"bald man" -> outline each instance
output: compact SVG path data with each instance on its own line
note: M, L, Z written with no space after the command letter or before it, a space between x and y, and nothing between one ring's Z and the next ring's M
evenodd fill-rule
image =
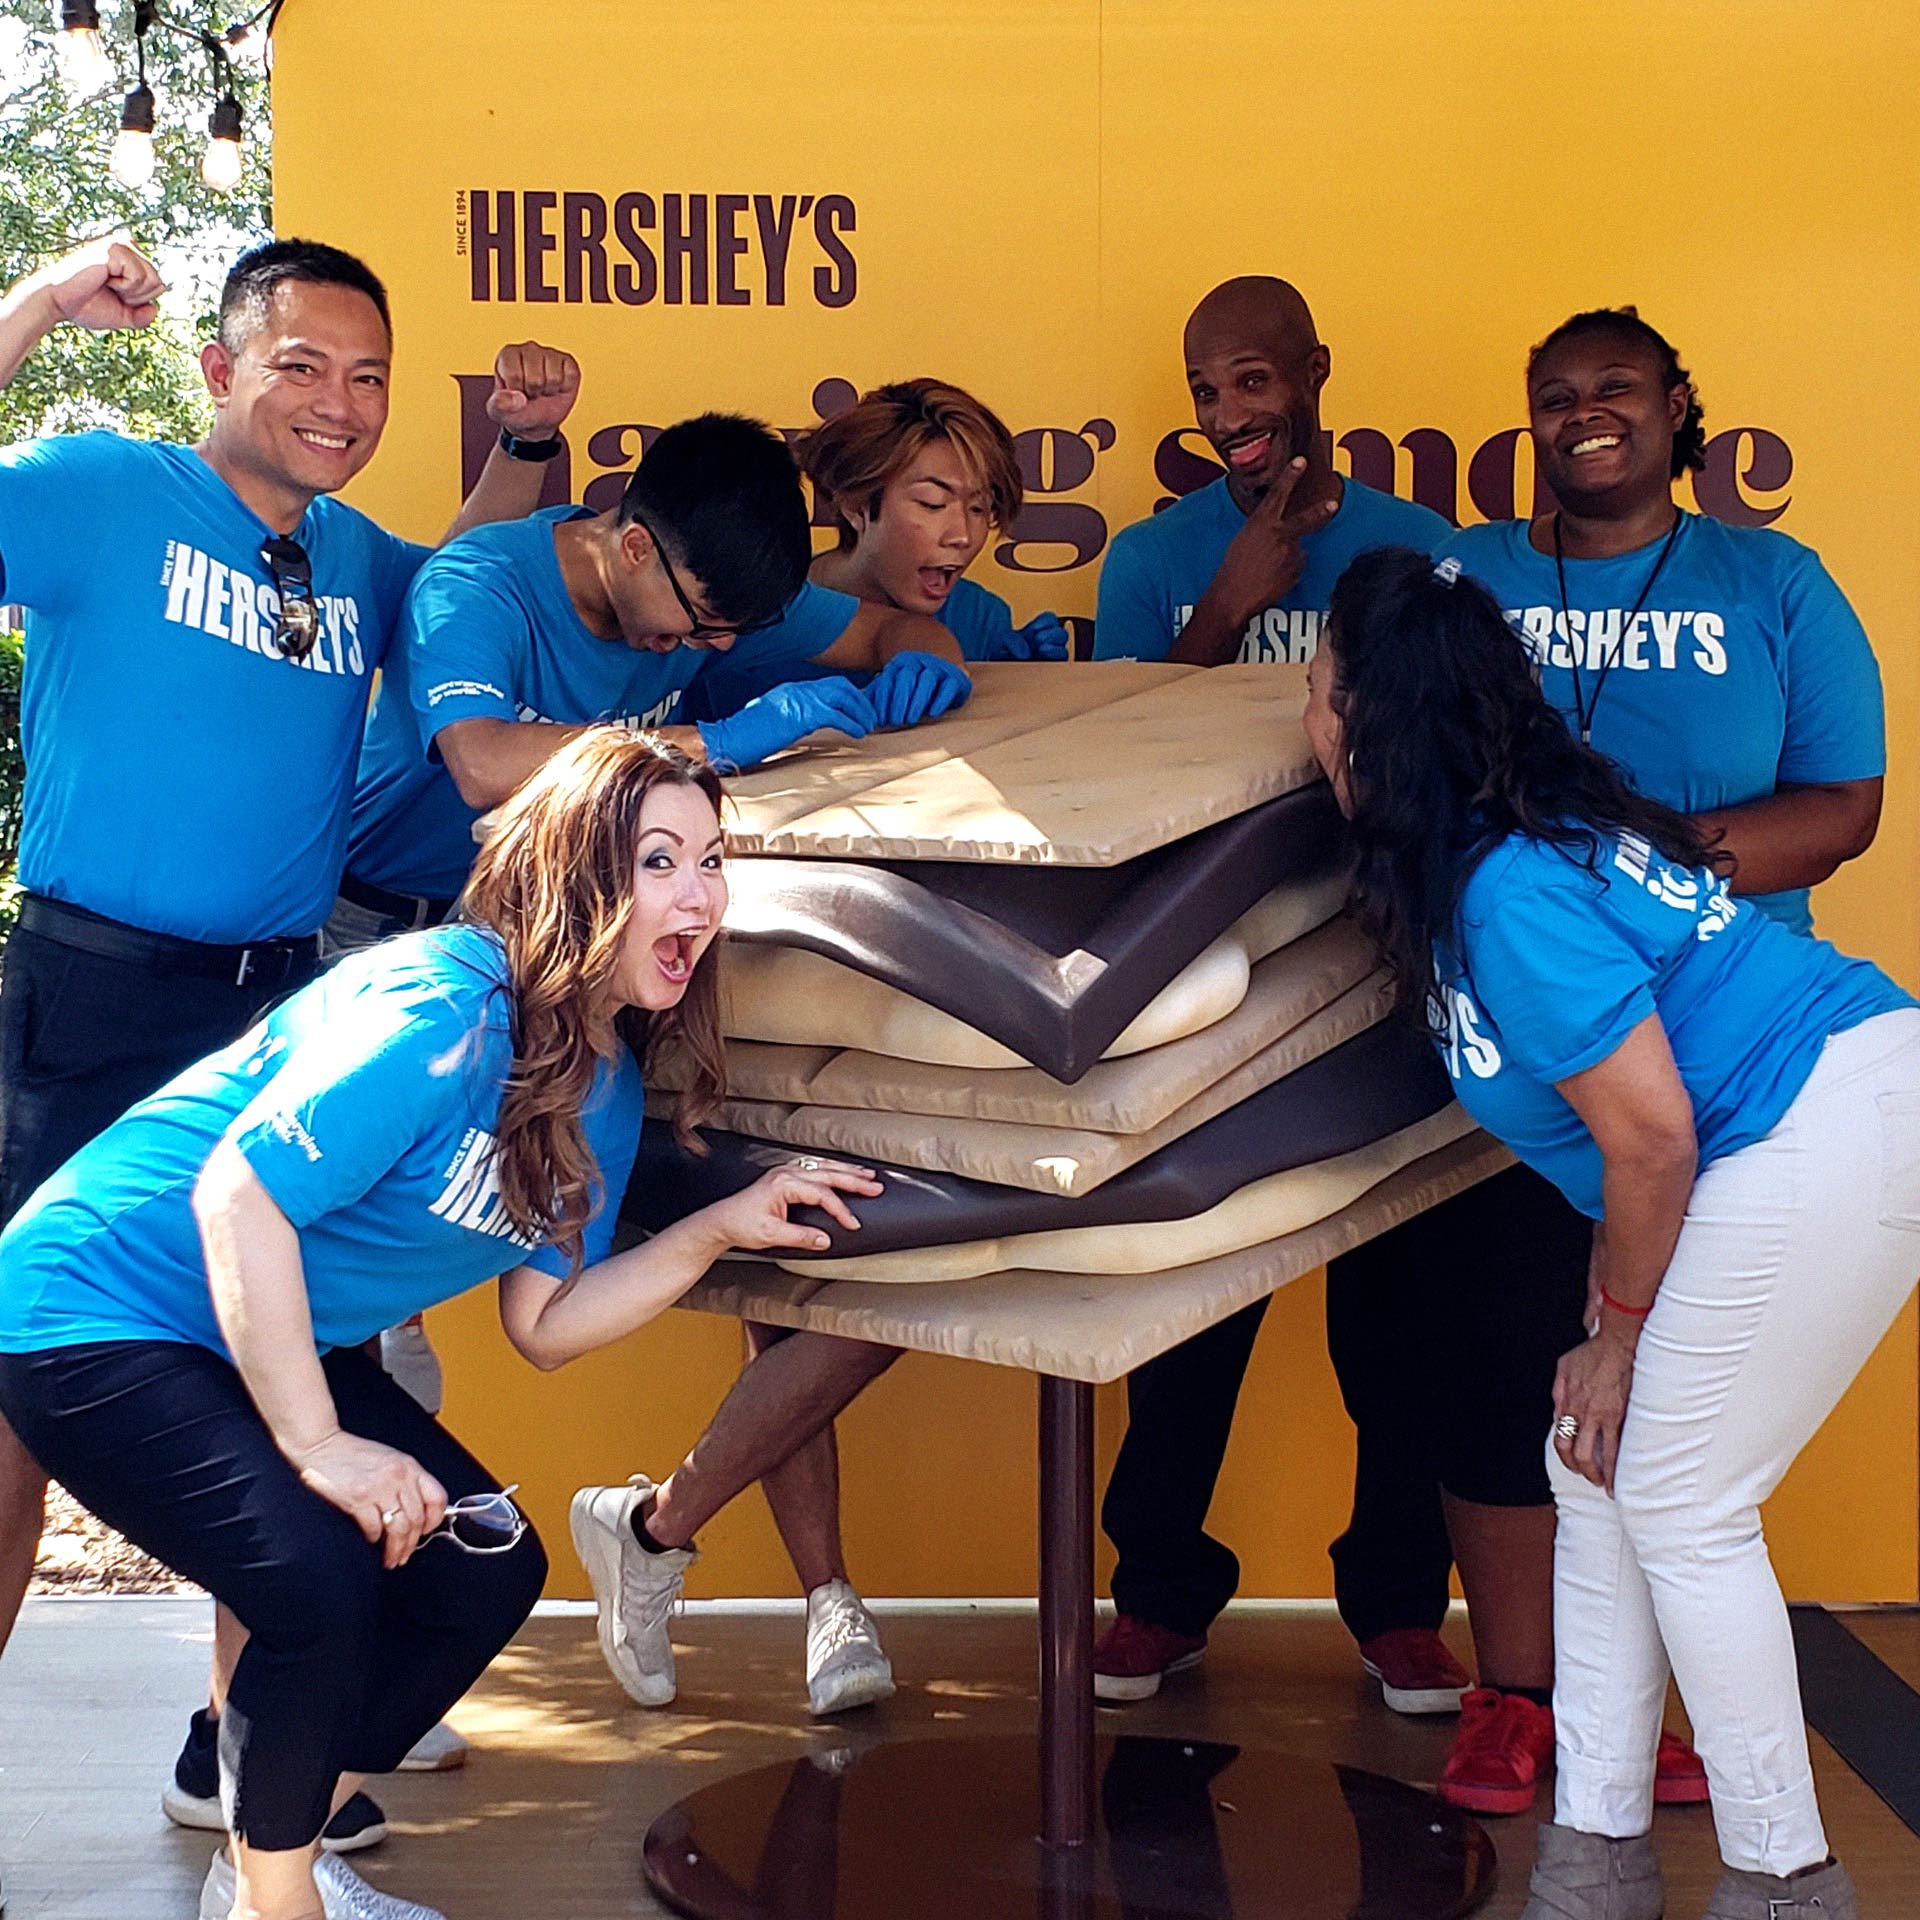
M1222 477L1115 536L1100 578L1094 657L1190 662L1303 662L1313 655L1335 582L1358 552L1392 543L1432 550L1453 532L1440 515L1337 474L1320 423L1320 396L1332 363L1304 298L1285 280L1247 275L1213 289L1186 322L1183 357L1198 424L1226 468ZM1095 1650L1095 1691L1107 1701L1143 1698L1157 1690L1163 1675L1198 1662L1210 1624L1238 1585L1238 1558L1204 1528L1240 1387L1266 1303L1261 1301L1129 1376L1130 1426L1106 1494L1102 1520L1120 1555L1112 1586L1120 1617ZM1365 1248L1338 1263L1329 1295L1329 1340L1361 1441L1353 1522L1333 1551L1339 1609L1394 1707L1415 1712L1455 1711L1469 1682L1435 1632L1446 1611L1451 1555L1438 1487L1406 1422L1418 1412L1396 1369L1379 1365L1376 1325L1378 1255ZM1396 1253L1378 1279L1396 1284L1404 1258Z
M1116 536L1104 561L1099 588L1094 657L1214 665L1232 661L1304 662L1313 655L1334 583L1358 552L1393 543L1431 550L1453 531L1440 515L1337 474L1320 421L1320 396L1332 366L1305 300L1288 282L1264 275L1229 279L1204 297L1187 322L1182 350L1197 422L1225 468L1222 477Z

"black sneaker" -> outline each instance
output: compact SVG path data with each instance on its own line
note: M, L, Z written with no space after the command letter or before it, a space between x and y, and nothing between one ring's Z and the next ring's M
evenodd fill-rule
M387 1837L388 1829L383 1810L372 1798L363 1792L356 1792L342 1805L322 1831L321 1846L326 1852L338 1854L354 1853L377 1846Z
M168 1819L178 1826L215 1832L226 1831L220 1801L217 1750L218 1720L204 1709L193 1714L187 1739L176 1761L173 1776L162 1793L162 1809ZM350 1853L374 1847L386 1838L388 1830L382 1810L366 1793L355 1793L335 1814L322 1833L322 1847L329 1852Z

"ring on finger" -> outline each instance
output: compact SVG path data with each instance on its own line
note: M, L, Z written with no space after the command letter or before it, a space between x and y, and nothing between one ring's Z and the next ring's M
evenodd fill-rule
M381 1519L383 1526L390 1527L394 1525L401 1516L401 1508L390 1508L382 1511Z
M1556 1419L1553 1430L1554 1436L1558 1441L1571 1441L1577 1438L1580 1431L1580 1423L1576 1417L1570 1414L1563 1414Z
M803 1157L795 1163L796 1169L804 1173L815 1173L821 1170L822 1163L818 1158L810 1157Z

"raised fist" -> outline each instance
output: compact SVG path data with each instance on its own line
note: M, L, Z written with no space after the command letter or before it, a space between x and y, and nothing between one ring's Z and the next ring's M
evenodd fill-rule
M489 420L518 438L538 441L552 438L570 413L580 386L580 368L572 355L531 341L503 347L496 359L493 390L486 407Z
M90 242L34 276L48 296L59 318L92 331L145 328L158 316L157 300L166 286L156 267L130 244L112 238Z

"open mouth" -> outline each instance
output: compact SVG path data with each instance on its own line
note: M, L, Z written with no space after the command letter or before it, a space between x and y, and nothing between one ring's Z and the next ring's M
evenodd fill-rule
M312 429L294 428L294 433L302 443L318 451L331 454L343 454L349 450L352 442L348 436L326 433Z
M698 935L691 930L662 936L653 943L653 950L657 965L665 979L671 984L682 985L689 979L695 962Z
M1256 470L1265 464L1272 446L1273 432L1269 430L1255 436L1235 442L1223 450L1230 469L1240 472Z
M929 599L942 601L949 596L962 571L958 566L923 567L916 570L921 591Z
M1571 457L1578 458L1617 448L1622 444L1621 436L1609 434L1587 436L1574 444L1569 450Z

